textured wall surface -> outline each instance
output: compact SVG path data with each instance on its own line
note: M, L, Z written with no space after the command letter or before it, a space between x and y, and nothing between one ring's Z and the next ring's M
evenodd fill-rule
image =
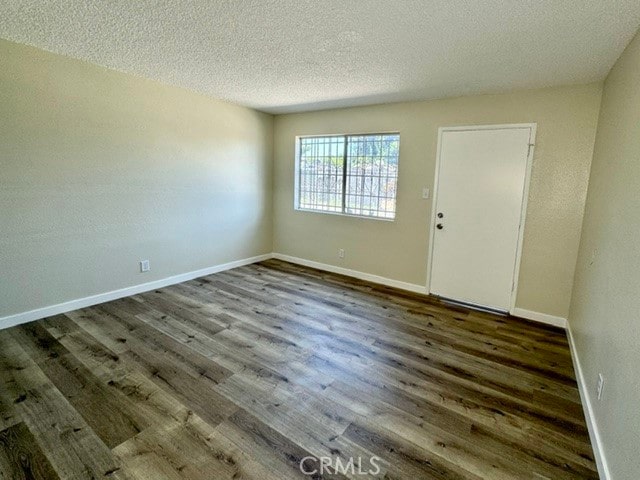
M23 46L0 40L0 317L199 269L271 251L271 162L273 117L189 92ZM138 272L139 259L150 259L152 271L143 275Z
M640 365L640 35L638 35L621 56L605 82L595 147L569 321L607 459L613 480L636 480L640 477L640 375L637 370ZM602 401L597 401L596 389L598 372L605 376L605 387Z
M433 186L438 130L440 126L537 122L538 126L516 307L562 317L567 317L601 92L601 84L581 86L535 90L509 94L480 96L277 116L275 123L274 158L274 251L424 286L426 279L429 228L432 200L421 199L422 186ZM294 211L294 143L296 135L397 131L401 133L397 216L394 222ZM337 259L338 248L346 249L345 260Z
M189 89L273 113L427 99L602 81L640 24L640 2L636 0L539 0L533 1L477 0L350 0L215 0L186 2L173 0L112 0L106 1L68 0L3 0L0 4L0 37Z

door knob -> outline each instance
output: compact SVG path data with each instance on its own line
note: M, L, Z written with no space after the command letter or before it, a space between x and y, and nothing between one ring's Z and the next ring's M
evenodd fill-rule
M444 228L443 225L444 224L438 223L436 226L437 229L442 230Z

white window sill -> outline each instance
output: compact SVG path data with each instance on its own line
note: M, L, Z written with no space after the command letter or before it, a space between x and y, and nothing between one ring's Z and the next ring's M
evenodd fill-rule
M337 216L348 217L367 220L373 220L387 222L394 222L396 218L389 218L372 216L364 215L350 214L346 213L317 210L294 207L295 211L307 213L321 214Z

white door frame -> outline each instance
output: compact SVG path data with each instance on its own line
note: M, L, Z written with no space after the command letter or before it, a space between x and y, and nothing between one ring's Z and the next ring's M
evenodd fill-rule
M496 130L507 129L530 128L529 146L523 192L523 199L521 209L516 256L514 269L513 286L511 294L509 313L513 314L517 297L522 250L531 174L535 145L537 123L523 123L519 124L508 124L440 127L438 131L438 137L435 172L434 177L430 226L427 267L427 294L431 294L431 283L436 217L436 208L441 158L442 138L444 132L455 131Z

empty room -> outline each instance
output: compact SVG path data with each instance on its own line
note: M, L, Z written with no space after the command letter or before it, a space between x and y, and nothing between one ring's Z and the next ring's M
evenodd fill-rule
M0 4L0 480L283 480L287 479L504 480L640 480L640 2L636 0L198 0L183 2L160 0L3 0Z

